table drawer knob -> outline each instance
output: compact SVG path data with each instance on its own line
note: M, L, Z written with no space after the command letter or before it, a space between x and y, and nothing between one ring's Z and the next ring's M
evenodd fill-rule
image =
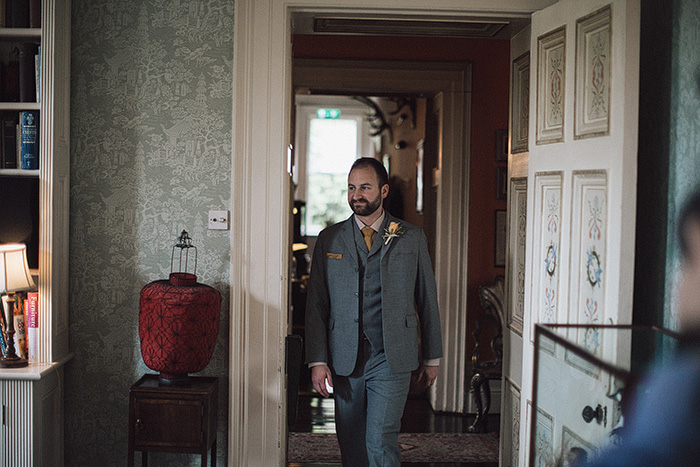
M135 425L136 429L140 430L143 429L143 421L142 423L141 419L137 419L135 423Z

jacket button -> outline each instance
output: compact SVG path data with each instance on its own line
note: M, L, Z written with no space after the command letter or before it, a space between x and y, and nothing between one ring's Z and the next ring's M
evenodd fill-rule
M354 322L358 323L359 322L359 318L355 318L354 321Z

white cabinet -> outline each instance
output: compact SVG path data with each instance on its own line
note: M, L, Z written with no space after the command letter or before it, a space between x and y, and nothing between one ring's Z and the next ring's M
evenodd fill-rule
M2 424L0 428L0 467L25 467L58 466L63 465L63 414L62 391L63 369L61 365L49 364L35 364L30 367L22 369L17 369L0 380L0 397Z
M68 243L70 136L70 29L71 7L70 0L41 0L41 28L0 28L0 43L34 42L41 45L41 103L13 102L0 102L0 114L31 110L39 110L39 169L33 171L0 168L0 179L38 179L38 204L39 220L37 280L39 296L39 339L38 362L30 363L27 368L11 369L0 368L0 400L2 404L2 424L0 428L0 466L59 466L63 464L63 365L71 356L68 346ZM6 203L8 198L0 195L0 203Z

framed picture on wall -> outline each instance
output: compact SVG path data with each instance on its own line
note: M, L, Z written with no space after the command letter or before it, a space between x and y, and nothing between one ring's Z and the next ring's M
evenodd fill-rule
M506 257L507 226L507 210L495 210L495 228L494 235L495 239L494 246L494 267L505 267Z

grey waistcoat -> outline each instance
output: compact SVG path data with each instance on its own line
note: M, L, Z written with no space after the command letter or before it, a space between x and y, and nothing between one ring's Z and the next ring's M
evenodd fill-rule
M355 229L355 235L360 271L360 288L361 294L359 302L361 310L362 328L364 335L369 341L374 352L379 352L384 350L382 323L382 305L380 261L381 237L378 232L375 234L371 252L368 253L363 236L359 229Z

